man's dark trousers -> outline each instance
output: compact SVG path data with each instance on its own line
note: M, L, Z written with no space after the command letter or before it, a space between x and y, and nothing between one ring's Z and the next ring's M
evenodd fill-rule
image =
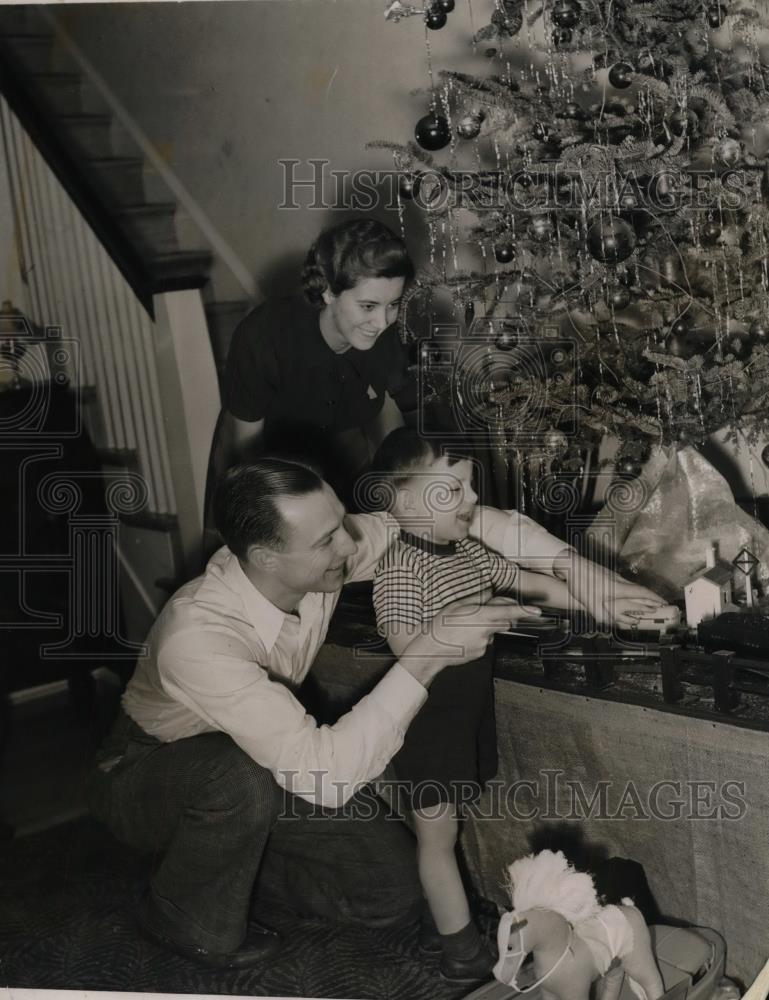
M382 927L415 918L421 906L413 835L371 791L354 797L342 810L324 810L280 789L270 771L253 761L224 733L210 733L168 743L157 741L122 713L101 749L88 788L91 810L122 841L155 857L149 892L153 908L168 936L183 944L223 953L233 952L242 942L253 903L265 920L273 905L302 915Z

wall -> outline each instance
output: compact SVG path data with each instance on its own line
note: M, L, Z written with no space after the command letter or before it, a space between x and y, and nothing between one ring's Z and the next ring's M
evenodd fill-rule
M401 142L411 138L414 123L427 109L427 98L409 97L410 90L428 86L424 29L416 18L395 24L384 20L384 0L270 0L235 3L69 5L56 11L68 31L256 278L262 295L291 281L310 242L330 216L323 210L288 211L279 207L283 199L283 173L279 159L328 159L329 170L392 169L391 155L383 150L365 150L366 143L381 137ZM446 28L429 34L434 65L477 71L479 61L469 45L469 5L459 2ZM306 189L297 195L298 204L309 205L314 194ZM309 177L309 166L297 167L297 176ZM330 176L329 198L335 197Z

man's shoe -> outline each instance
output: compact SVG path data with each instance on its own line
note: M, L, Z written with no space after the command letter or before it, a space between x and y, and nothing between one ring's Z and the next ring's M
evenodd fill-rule
M476 983L490 979L495 960L489 949L484 942L472 958L462 959L444 954L440 963L439 970L442 977L451 982L466 984Z
M223 969L245 969L259 964L272 957L279 949L282 943L280 936L274 931L253 920L249 920L246 936L236 951L228 953L221 953L198 947L181 943L169 937L155 925L151 913L149 900L145 897L141 902L137 910L137 919L142 932L157 945L188 959L212 968Z

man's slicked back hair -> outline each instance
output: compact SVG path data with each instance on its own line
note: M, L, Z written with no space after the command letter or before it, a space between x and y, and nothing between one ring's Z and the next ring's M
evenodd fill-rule
M238 558L245 559L250 546L257 545L280 550L286 543L285 524L276 503L279 498L302 496L322 489L324 480L314 471L305 465L277 458L264 458L250 464L236 466L228 470L217 490L214 505L215 522L224 542Z

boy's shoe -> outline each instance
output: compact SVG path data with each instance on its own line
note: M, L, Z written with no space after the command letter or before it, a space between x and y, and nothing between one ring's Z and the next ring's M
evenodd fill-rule
M439 970L442 977L451 982L469 984L480 982L491 978L495 960L491 951L486 944L482 943L480 948L473 957L466 959L443 955L440 963Z

